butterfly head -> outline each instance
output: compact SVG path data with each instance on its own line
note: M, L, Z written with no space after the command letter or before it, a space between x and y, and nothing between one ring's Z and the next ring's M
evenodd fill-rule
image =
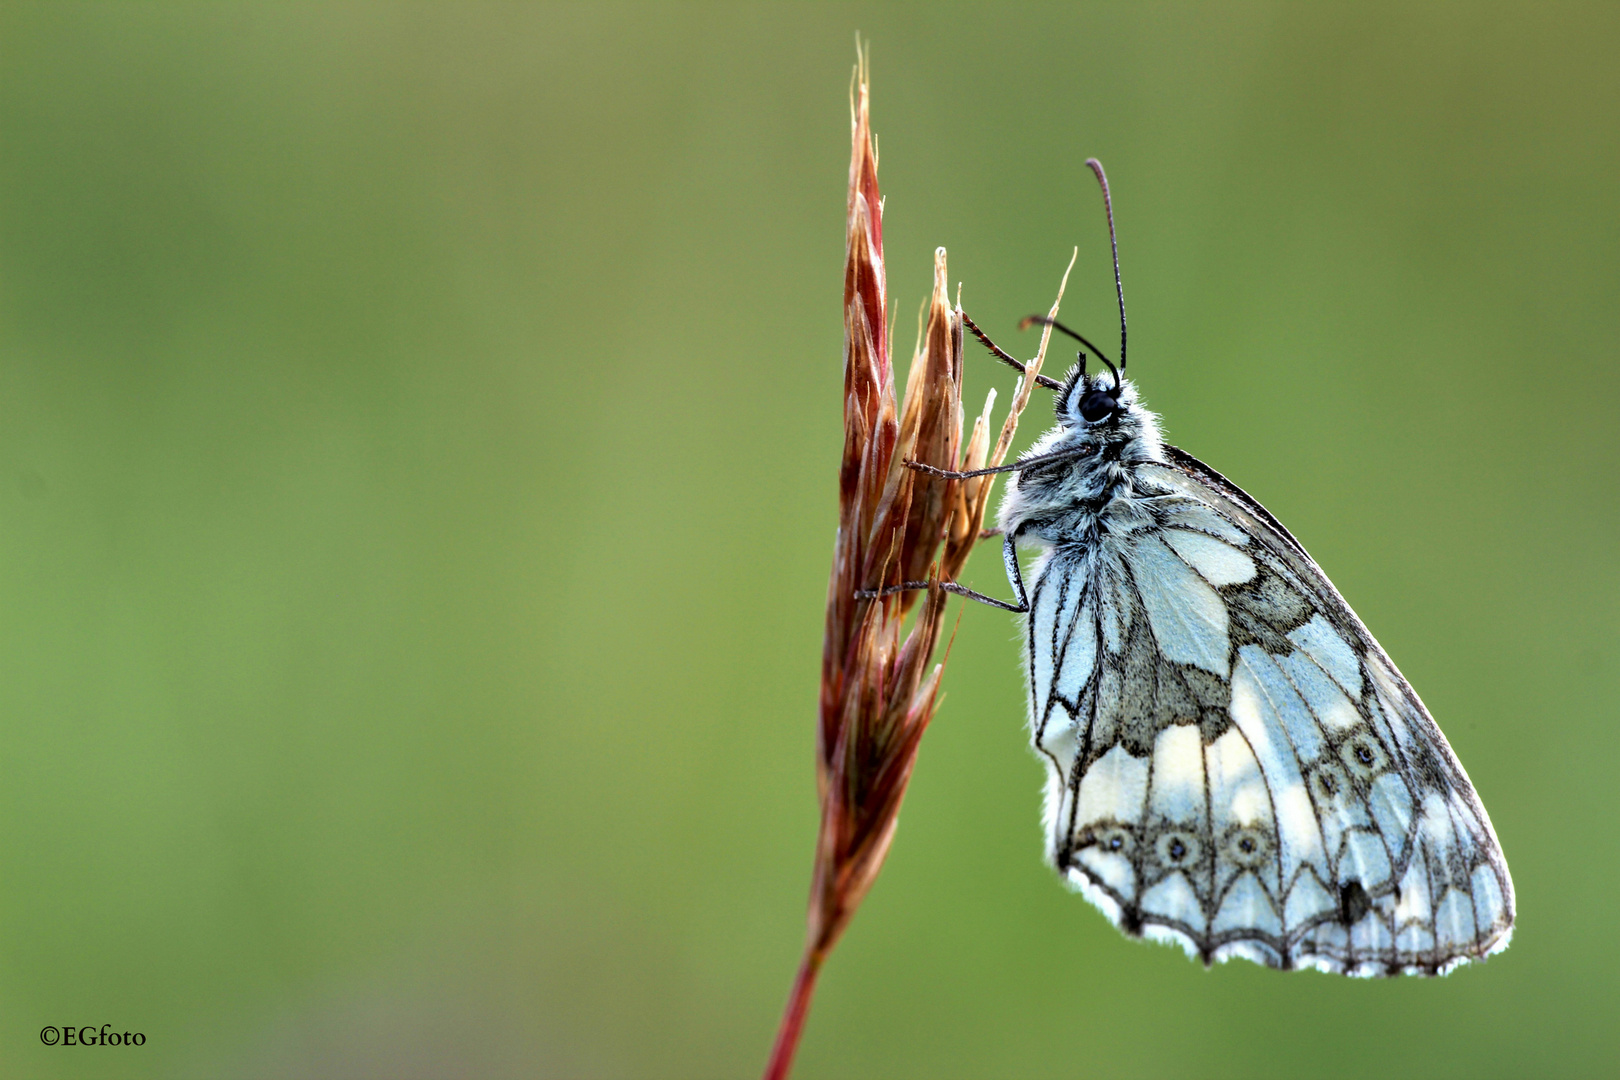
M1066 428L1083 430L1118 427L1136 403L1137 397L1134 386L1114 372L1087 375L1083 363L1071 369L1055 399L1054 406L1058 421Z
M1108 371L1089 374L1078 363L1064 380L1054 402L1058 426L1051 434L1050 450L1064 446L1093 448L1096 452L1095 461L1105 463L1158 459L1160 453L1161 437L1156 418L1142 403L1137 387L1133 382Z

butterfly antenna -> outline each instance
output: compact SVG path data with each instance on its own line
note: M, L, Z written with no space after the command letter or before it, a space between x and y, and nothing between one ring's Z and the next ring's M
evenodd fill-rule
M1099 348L1088 339L1059 321L1038 313L1024 317L1018 324L1018 329L1022 331L1027 329L1030 325L1050 325L1056 330L1076 340L1094 353L1107 364L1105 354Z
M1122 391L1122 369L1116 369L1114 365L1106 358L1099 354L1099 358L1108 368L1113 376L1114 382L1114 386L1109 395L1117 401Z
M1105 173L1101 162L1094 158L1088 158L1086 164L1096 175L1102 190L1110 234L1121 323L1121 342L1119 371L1116 375L1116 386L1118 376L1122 374L1127 364L1126 347L1126 318L1116 236L1109 189Z

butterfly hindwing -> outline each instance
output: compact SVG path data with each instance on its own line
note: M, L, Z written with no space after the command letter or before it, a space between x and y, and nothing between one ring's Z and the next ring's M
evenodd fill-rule
M1167 462L1139 464L1130 524L1080 545L1055 545L1036 568L1028 630L1035 746L1052 764L1045 823L1055 864L1126 931L1177 941L1207 961L1242 956L1278 967L1312 966L1349 973L1438 972L1505 947L1513 916L1512 885L1488 818L1445 739L1409 686L1297 541L1249 497L1188 455L1166 447Z

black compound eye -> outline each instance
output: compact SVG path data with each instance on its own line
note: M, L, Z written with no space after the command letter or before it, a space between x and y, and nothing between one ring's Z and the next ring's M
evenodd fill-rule
M1117 410L1119 404L1108 392L1097 390L1087 394L1082 401L1080 407L1080 416L1089 423L1096 423L1104 419Z

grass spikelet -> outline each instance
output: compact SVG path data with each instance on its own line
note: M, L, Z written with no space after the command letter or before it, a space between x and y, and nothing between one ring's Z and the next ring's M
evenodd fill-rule
M1048 329L992 451L989 435L992 392L963 449L963 324L961 310L948 302L946 251L935 252L933 292L923 317L902 403L897 409L891 355L876 152L870 126L866 55L862 52L852 88L852 156L849 177L844 288L844 443L839 472L839 527L828 594L820 691L817 763L821 810L804 953L765 1074L767 1080L783 1080L789 1072L820 970L882 867L923 735L937 708L944 663L932 663L941 634L948 595L938 583L956 580L980 534L993 476L961 480L927 476L904 466L909 459L952 471L1003 462L1049 339ZM857 595L924 579L931 587L870 599Z

